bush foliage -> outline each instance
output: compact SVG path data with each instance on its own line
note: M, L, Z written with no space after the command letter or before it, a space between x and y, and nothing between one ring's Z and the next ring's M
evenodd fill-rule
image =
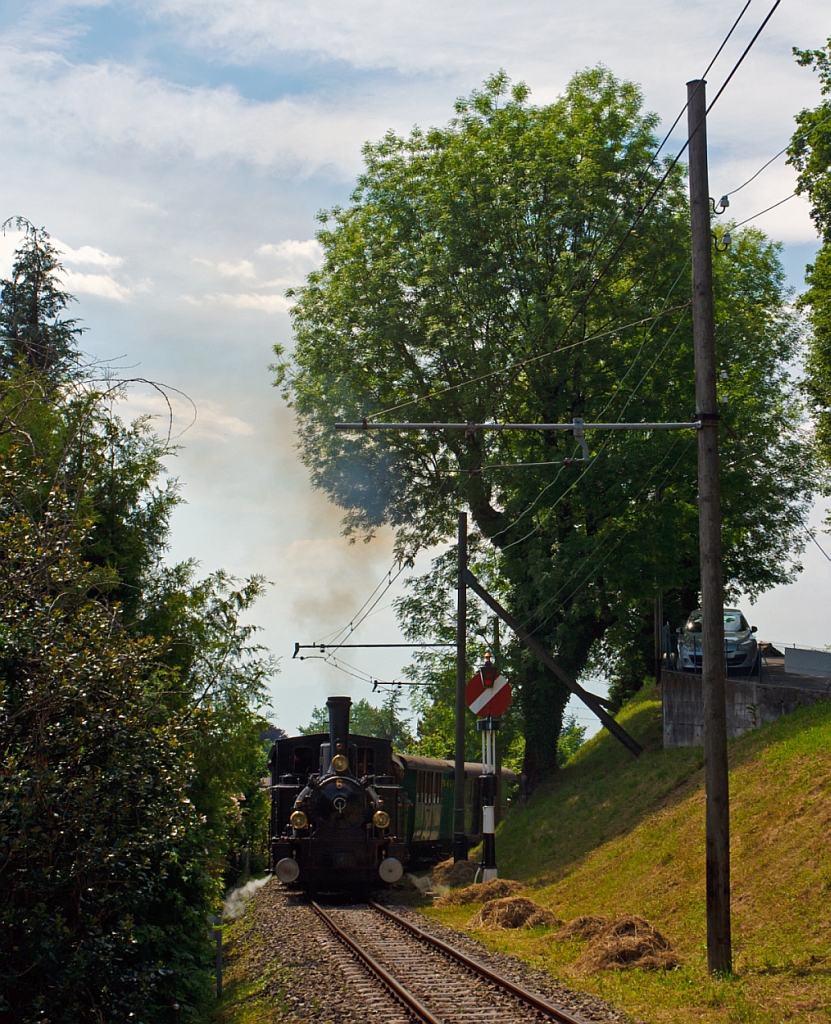
M221 572L199 581L194 563L166 567L162 562L177 494L174 481L164 481L163 457L172 453L143 419L126 426L112 410L123 389L116 381L97 381L82 368L74 322L56 320L69 298L55 284L60 264L45 232L28 227L11 282L2 282L0 421L0 763L4 783L0 797L0 1020L51 1023L200 1020L210 989L210 958L204 915L216 909L234 851L254 844L265 824L265 805L257 784L261 773L264 684L274 665L240 620L265 587L260 577L239 583ZM14 317L34 307L54 313L21 329ZM50 303L39 302L44 283L25 268L47 266ZM37 359L15 338L37 337Z

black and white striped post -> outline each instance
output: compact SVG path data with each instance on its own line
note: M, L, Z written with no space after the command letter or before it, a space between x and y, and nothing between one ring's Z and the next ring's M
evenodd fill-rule
M481 871L484 882L498 877L495 852L496 803L498 798L500 781L497 772L496 745L496 734L500 725L499 716L507 710L511 700L511 688L507 678L501 675L491 660L491 654L485 653L485 663L468 683L465 692L465 700L471 711L479 717L477 728L482 737L482 773L479 778L482 820L482 862L477 875Z
M483 837L481 870L483 883L498 877L495 848L496 803L499 785L496 763L496 734L501 723L498 718L486 717L477 721L477 729L482 733L482 759L483 773L480 777L482 806L482 831Z

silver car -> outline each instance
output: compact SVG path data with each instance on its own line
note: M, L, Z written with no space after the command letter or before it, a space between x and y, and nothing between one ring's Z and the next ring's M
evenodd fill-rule
M737 609L724 609L725 661L727 670L736 669L747 669L756 665L758 646L754 634L758 631L756 626L751 627L742 612ZM685 670L700 670L702 662L702 609L695 609L689 616L680 634L678 646L678 666Z

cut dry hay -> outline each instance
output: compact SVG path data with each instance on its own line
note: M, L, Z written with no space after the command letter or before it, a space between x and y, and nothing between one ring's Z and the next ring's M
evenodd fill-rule
M600 917L586 916L574 919L552 937L556 941L566 941L573 938L592 939L608 924L608 919Z
M574 965L575 971L585 974L606 970L650 969L673 969L681 962L667 939L647 921L637 916L627 915L607 921L603 927L593 935L587 948Z
M485 903L469 922L469 927L489 929L515 929L523 927L552 926L562 924L549 909L526 897L508 897L491 900Z
M486 882L471 885L448 894L435 901L435 906L445 906L462 905L474 903L484 903L513 895L521 890L524 886L520 882L497 878Z
M473 882L477 869L477 864L469 860L465 860L454 863L453 859L451 858L436 865L431 872L431 881L436 886L445 886L451 888L458 888L469 885Z

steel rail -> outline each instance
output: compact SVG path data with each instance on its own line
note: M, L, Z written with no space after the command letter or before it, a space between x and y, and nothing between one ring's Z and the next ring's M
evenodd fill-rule
M422 941L436 948L493 984L501 988L542 1013L563 1024L586 1024L586 1022L556 1007L468 956L442 940L422 930L415 925L374 901L370 901L371 907L392 920Z
M313 910L329 928L337 939L347 946L390 992L397 999L410 1011L416 1015L424 1024L444 1024L441 1020L433 1015L420 1001L394 978L320 907L315 901L309 901Z

